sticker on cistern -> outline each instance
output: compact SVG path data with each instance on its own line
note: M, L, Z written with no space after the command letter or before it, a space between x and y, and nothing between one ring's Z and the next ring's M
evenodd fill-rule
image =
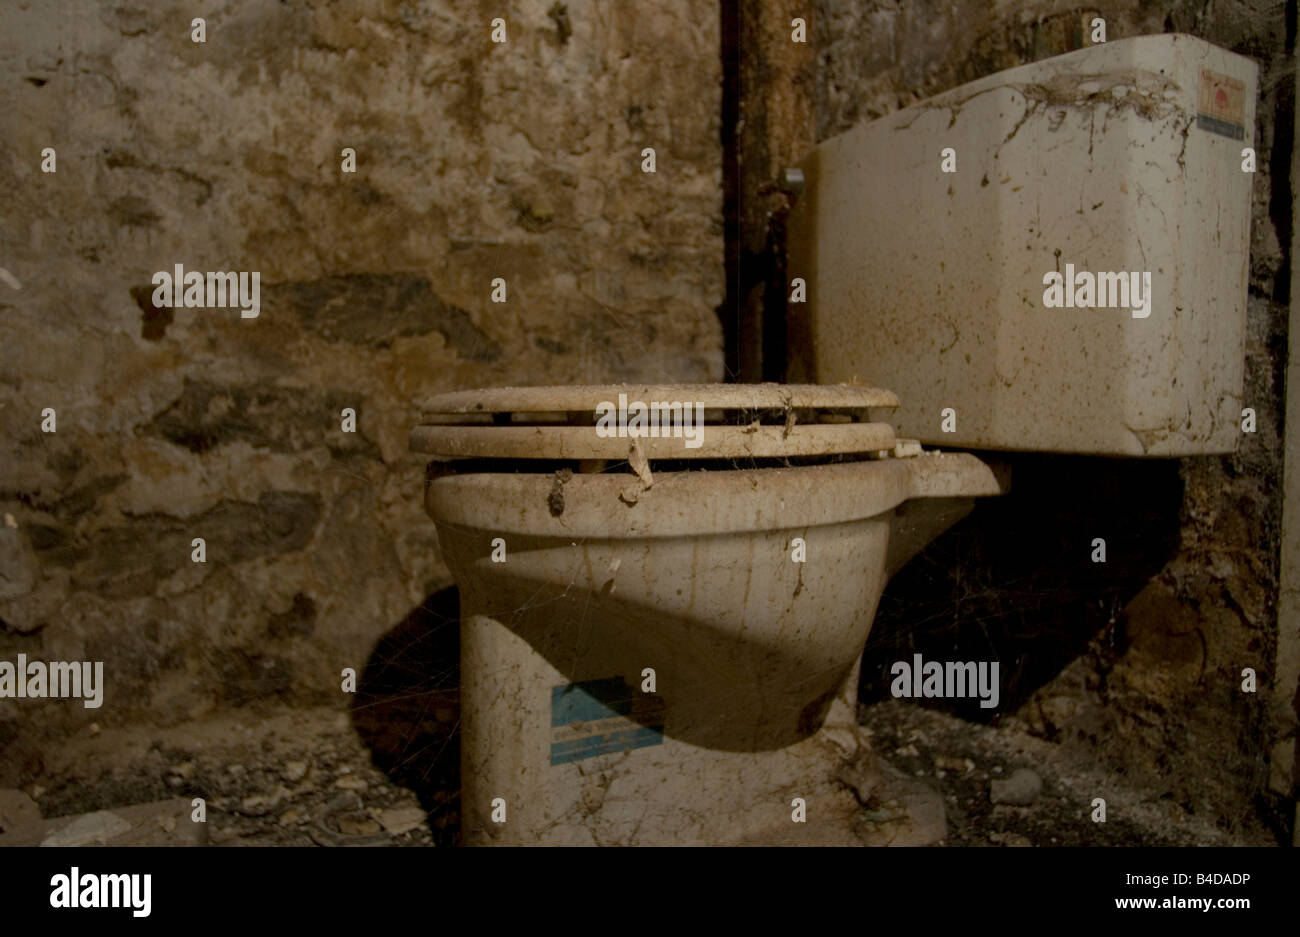
M604 754L663 744L663 703L660 697L640 692L619 676L557 686L552 689L551 715L552 735L550 765L559 765Z
M1197 127L1236 140L1244 139L1245 83L1229 76L1201 68L1199 78Z

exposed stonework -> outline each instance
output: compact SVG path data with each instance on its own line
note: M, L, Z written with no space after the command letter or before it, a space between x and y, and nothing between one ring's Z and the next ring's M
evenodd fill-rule
M0 188L6 193L0 275L0 430L6 445L0 542L0 654L106 661L107 696L96 720L171 719L268 697L339 702L339 670L363 667L371 645L448 577L421 502L424 460L406 453L416 398L458 387L581 381L707 381L721 379L722 232L718 8L705 0L647 4L361 0L270 4L235 0L206 12L181 3L82 3L10 5L0 43L0 77L7 103L0 121ZM152 308L151 275L179 263L188 269L261 271L261 316L242 320L237 309ZM41 761L36 739L91 717L52 701L0 714L0 786L27 782ZM489 42L492 17L506 17L509 43ZM190 41L192 16L207 15L207 43ZM489 302L493 277L507 280L508 303ZM657 174L640 172L644 146L657 148ZM207 564L190 562L192 538L206 538ZM340 173L343 147L356 149L357 174ZM40 172L42 148L56 148L57 173ZM57 433L41 433L41 409L57 410ZM356 409L357 433L340 432L343 407Z

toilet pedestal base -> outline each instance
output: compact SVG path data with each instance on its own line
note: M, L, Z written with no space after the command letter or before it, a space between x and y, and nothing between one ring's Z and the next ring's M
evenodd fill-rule
M577 845L647 844L921 845L944 838L943 801L936 792L891 770L872 756L856 723L847 692L834 702L822 728L805 740L775 751L740 752L709 749L683 742L654 727L653 711L616 714L585 695L567 692L573 684L505 625L483 615L466 615L462 621L462 834L466 844ZM845 685L856 692L856 669Z

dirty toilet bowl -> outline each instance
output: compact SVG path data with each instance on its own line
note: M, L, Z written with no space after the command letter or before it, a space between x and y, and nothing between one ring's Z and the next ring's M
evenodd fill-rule
M462 617L462 812L466 842L692 842L777 841L791 833L791 798L819 796L824 809L833 762L854 755L852 711L831 712L838 694L856 695L856 667L888 574L969 509L974 497L1001 493L1006 485L987 464L966 453L927 453L894 439L889 425L863 419L868 409L895 406L893 395L877 388L756 385L536 388L456 393L428 402L432 422L413 431L412 448L447 460L432 465L425 506L437 525L443 554L460 588ZM701 401L708 416L699 448L687 451L680 438L637 439L649 463L648 477L624 469L632 439L599 437L591 424L598 405L622 394L635 401ZM798 422L815 414L834 422ZM565 472L563 462L589 471Z

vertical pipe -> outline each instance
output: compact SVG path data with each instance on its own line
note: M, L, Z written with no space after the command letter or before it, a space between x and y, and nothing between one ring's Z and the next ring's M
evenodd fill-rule
M742 323L739 287L739 225L738 221L739 157L737 144L740 92L739 73L740 20L738 0L720 0L720 50L722 66L722 99L721 132L723 155L723 193L725 293L718 314L723 333L725 377L728 381L740 380Z
M729 298L737 326L734 378L747 383L777 376L784 370L784 360L770 360L782 353L780 309L770 309L769 282L779 258L770 238L772 212L782 198L775 185L781 170L799 159L816 143L814 19L817 7L809 0L724 0L724 30L733 29L736 43L734 63L724 63L724 69L734 68L734 113L723 118L735 117L734 146L735 242L729 242L735 269L729 271ZM803 19L804 41L795 41L793 20Z

